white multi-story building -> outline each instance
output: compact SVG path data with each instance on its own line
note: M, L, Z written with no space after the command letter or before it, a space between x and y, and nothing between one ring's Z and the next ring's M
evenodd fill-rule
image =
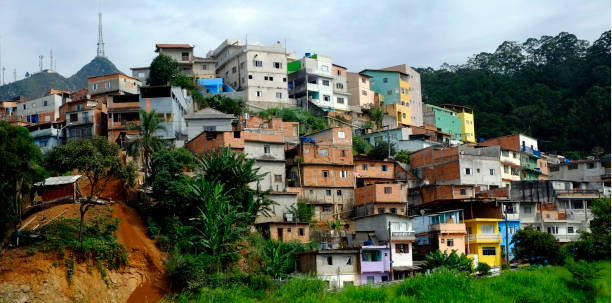
M71 101L69 92L59 91L52 88L45 96L35 99L19 103L16 110L17 116L21 117L30 123L35 124L51 123L60 118L60 113L59 109L61 105Z
M207 56L217 59L216 76L224 79L224 83L230 86L239 93L246 105L255 110L265 109L271 107L285 107L294 106L288 95L287 60L285 49L279 42L270 46L265 46L258 44L246 44L241 41L233 39L226 39L214 50L209 52Z
M325 110L338 111L347 111L349 107L348 102L348 86L347 81L346 68L332 64L332 58L324 55L307 53L303 58L289 63L288 71L289 69L290 96L301 102L302 106L306 107L306 95L311 103Z
M148 112L155 111L158 117L164 120L162 124L166 129L156 131L154 135L163 139L172 141L178 147L182 147L187 138L187 128L185 116L193 112L191 96L187 94L187 91L179 87L163 86L150 86L146 87L142 87L140 93L140 101L139 99L140 108Z

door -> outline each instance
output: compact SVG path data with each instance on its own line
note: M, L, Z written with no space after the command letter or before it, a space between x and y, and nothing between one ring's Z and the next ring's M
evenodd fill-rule
M277 228L277 235L278 241L281 241L282 243L283 239L283 228Z

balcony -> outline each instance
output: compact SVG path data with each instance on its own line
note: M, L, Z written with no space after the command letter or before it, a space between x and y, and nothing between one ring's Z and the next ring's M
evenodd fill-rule
M466 239L470 242L501 242L502 238L502 234L470 234L466 236Z
M580 234L564 234L566 235L553 234L553 235L559 243L560 242L564 243L577 240L580 238Z
M464 234L466 233L466 229L465 224L461 223L458 224L454 223L445 223L441 224L434 224L429 226L429 231L432 232L438 232L444 234Z
M521 152L522 151L537 157L540 158L541 156L541 152L537 150L533 149L530 147L526 146L522 146L521 148Z
M508 220L519 220L520 218L519 214L517 213L513 213L503 214L502 212L502 219L506 219L506 216Z
M412 231L408 232L391 232L391 240L409 240L413 241L417 238L415 238L415 233Z
M31 130L30 135L32 138L49 137L55 137L58 135L58 131L60 131L56 128L45 128L47 129L43 129L32 131Z

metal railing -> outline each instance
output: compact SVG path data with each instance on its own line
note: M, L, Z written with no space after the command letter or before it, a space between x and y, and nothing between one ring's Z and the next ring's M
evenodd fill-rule
M414 240L415 238L415 233L413 232L391 232L391 236L392 240Z
M470 234L466 236L467 240L472 241L470 242L485 241L501 241L502 239L502 235L500 234Z

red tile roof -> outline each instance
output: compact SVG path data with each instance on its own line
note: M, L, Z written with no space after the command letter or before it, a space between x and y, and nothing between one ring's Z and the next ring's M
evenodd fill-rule
M160 47L161 48L178 48L191 49L194 47L188 44L156 44L156 51L158 51Z

